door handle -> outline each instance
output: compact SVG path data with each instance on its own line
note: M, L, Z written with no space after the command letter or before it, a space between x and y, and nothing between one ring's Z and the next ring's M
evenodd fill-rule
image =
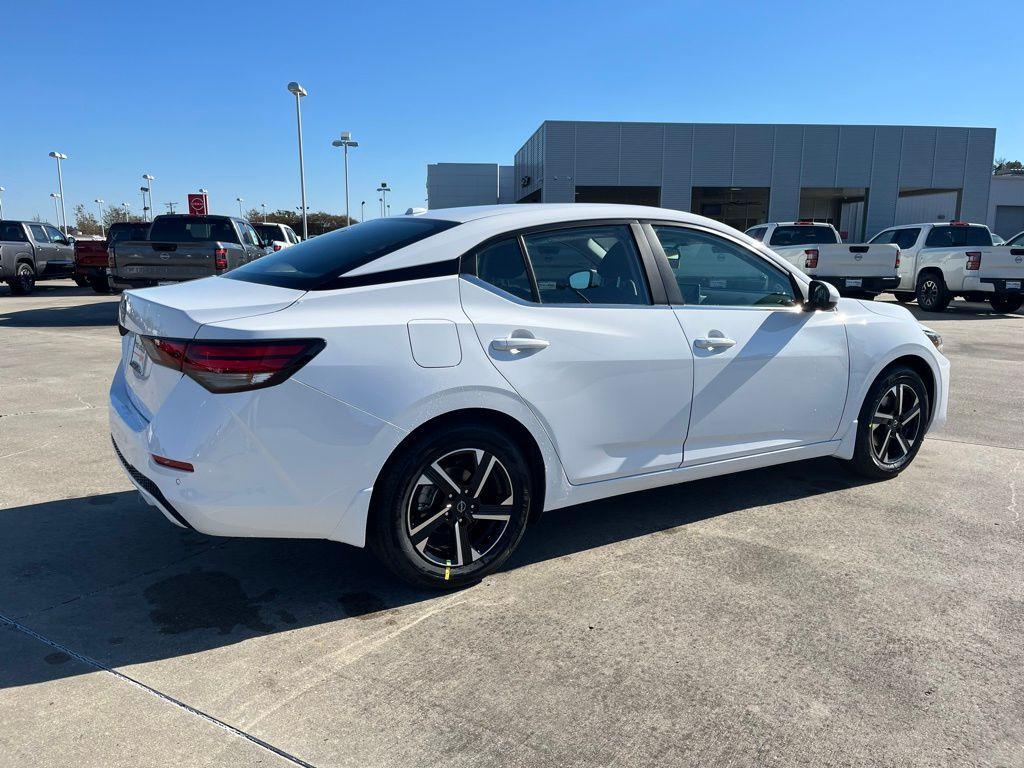
M492 348L498 351L503 351L515 353L528 350L539 350L544 349L550 346L550 342L544 339L521 336L510 336L502 338L494 339L491 343Z
M725 337L710 337L706 338L699 338L695 339L694 344L697 348L705 350L714 350L719 348L723 349L735 346L736 341Z

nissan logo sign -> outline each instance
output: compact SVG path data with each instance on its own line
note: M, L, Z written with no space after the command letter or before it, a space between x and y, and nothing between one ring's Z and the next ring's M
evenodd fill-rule
M1023 257L1019 255L1015 257L1015 263L1020 264L1024 261L1024 257Z

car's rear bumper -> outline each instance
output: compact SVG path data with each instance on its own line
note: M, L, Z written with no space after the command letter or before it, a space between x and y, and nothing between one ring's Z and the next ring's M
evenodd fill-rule
M822 280L831 284L841 292L851 291L871 293L880 293L896 289L900 283L899 276L883 277L814 275L814 279Z
M260 537L328 538L363 546L370 491L382 466L406 432L294 380L252 392L214 395L184 376L149 421L135 406L129 393L124 364L120 364L110 389L110 432L120 463L143 498L179 525L213 535ZM153 455L193 464L194 472L184 472L155 464Z
M1024 279L1020 278L1014 279L988 278L980 278L981 285L987 285L991 286L990 290L997 294L1019 294L1024 293Z

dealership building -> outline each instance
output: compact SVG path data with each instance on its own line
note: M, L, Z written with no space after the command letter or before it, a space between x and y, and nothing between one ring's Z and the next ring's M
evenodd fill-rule
M1007 226L1024 216L1024 184L1008 183L1004 202L992 205L992 170L996 132L994 128L907 126L721 124L545 121L514 154L514 165L453 163L429 164L427 175L428 207L435 208L515 202L616 202L658 206L698 213L742 229L767 221L811 219L833 223L848 240L862 240L893 224L925 220L963 220L990 223L999 213Z

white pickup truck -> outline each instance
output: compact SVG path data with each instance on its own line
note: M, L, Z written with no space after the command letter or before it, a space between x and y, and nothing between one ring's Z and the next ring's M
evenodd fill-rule
M901 250L900 284L894 292L899 301L908 302L916 298L919 306L926 311L943 311L956 295L971 301L988 301L996 312L1014 312L1024 304L1024 247L1018 245L994 246L989 229L985 225L955 221L897 226L881 231L870 242L896 244Z
M762 242L787 261L805 272L808 276L831 283L843 294L872 297L896 287L899 281L897 272L900 262L900 249L892 245L844 244L838 232L831 224L808 221L763 223L748 230L745 234Z

